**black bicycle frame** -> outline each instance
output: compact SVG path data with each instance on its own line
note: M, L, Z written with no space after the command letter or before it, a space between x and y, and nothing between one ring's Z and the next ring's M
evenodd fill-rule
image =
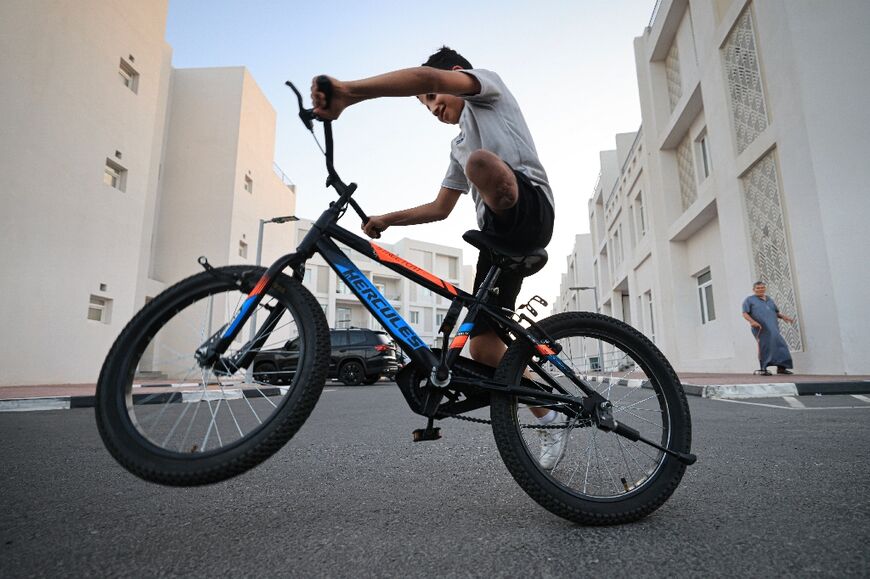
M237 355L228 359L222 356L280 273L289 267L300 281L303 276L305 262L319 252L364 306L381 324L413 362L426 369L432 368L431 381L438 386L446 386L450 381L450 372L468 338L478 316L482 314L496 321L503 341L510 343L508 332L532 345L540 359L551 362L577 385L588 397L584 399L571 396L536 363L531 363L546 383L546 389L504 385L494 381L476 380L480 387L548 401L577 404L582 400L601 402L605 399L560 360L549 339L544 336L538 337L503 312L487 303L487 299L500 273L498 266L493 266L474 296L466 292L373 243L336 225L348 206L352 207L365 224L369 219L352 197L357 187L355 183L346 184L340 179L333 166L333 145L331 122L324 123L326 145L325 154L328 173L327 184L338 192L339 198L320 216L294 253L283 256L270 266L250 292L233 321L199 347L196 356L200 364L225 368L231 371L249 365L254 357L250 353L266 340L274 324L271 316L258 330L253 340L240 349ZM451 307L440 329L444 342L440 357L431 350L378 290L338 246L333 239L384 265L444 298L451 300ZM313 112L303 108L300 93L288 82L299 100L300 117L312 133ZM454 327L462 307L468 308L468 314L448 348L447 339Z

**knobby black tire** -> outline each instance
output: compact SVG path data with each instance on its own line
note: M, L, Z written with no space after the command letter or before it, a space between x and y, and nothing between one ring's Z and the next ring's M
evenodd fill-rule
M673 457L665 456L661 467L639 492L618 500L600 501L580 496L551 478L530 453L524 441L516 417L516 397L493 393L491 400L492 427L498 450L509 472L529 496L549 511L563 518L585 525L609 525L627 523L643 518L665 503L680 483L686 467ZM691 423L688 405L683 389L675 372L663 354L645 336L629 325L607 316L588 312L564 312L541 320L539 325L548 334L555 337L573 335L581 328L584 335L599 336L630 353L650 378L657 383L667 402L671 433L669 449L690 453L691 439ZM532 347L517 340L507 351L496 373L496 381L517 385L533 354Z
M264 461L277 451L298 431L313 409L324 387L330 352L328 323L316 299L297 281L282 273L267 293L293 312L302 331L305 354L299 362L299 379L267 420L257 429L219 451L202 455L170 453L148 442L134 427L126 410L125 402L137 365L153 335L176 314L208 293L236 289L248 293L266 270L260 267L228 266L192 276L167 289L146 305L126 326L114 343L102 367L97 385L95 413L99 432L110 454L129 471L147 481L174 486L194 486L218 482L243 473ZM241 280L240 287L232 280Z

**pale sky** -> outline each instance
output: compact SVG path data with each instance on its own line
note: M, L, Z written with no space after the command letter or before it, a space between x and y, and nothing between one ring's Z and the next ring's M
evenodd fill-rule
M286 79L307 90L314 75L326 74L345 80L363 78L391 70L419 65L444 43L462 54L477 68L493 70L501 76L521 106L556 198L556 223L546 268L525 281L518 305L537 292L549 302L555 299L576 234L589 232L588 204L599 170L599 151L615 148L614 134L635 131L641 123L632 39L643 34L655 0L483 1L398 2L389 0L312 2L268 0L170 0L167 34L176 68L245 65L277 112L276 161L297 186L297 216L316 218L335 194L324 188L326 172L320 151L297 118L295 97L283 83ZM447 167L451 141L459 127L441 124L415 98L370 100L347 110L333 125L336 145L335 167L344 181L360 184L354 197L368 214L375 215L423 204L435 198ZM473 201L464 196L448 219L438 223L388 229L381 240L390 244L406 237L463 248L465 264L475 264L477 251L461 239L462 232L476 227ZM359 218L350 210L340 224L358 232Z

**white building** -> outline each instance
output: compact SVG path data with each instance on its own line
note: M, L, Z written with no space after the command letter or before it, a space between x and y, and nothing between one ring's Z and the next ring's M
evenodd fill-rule
M4 176L0 222L2 276L0 314L5 327L0 343L4 358L0 384L93 383L113 340L137 310L165 287L199 270L195 258L205 254L214 265L253 262L259 219L294 213L296 192L273 168L275 112L245 69L173 70L170 48L164 40L167 0L76 1L29 0L0 3L0 110L4 111L0 139L0 171ZM286 252L294 237L292 227L272 228L264 246L264 261Z
M795 325L780 324L799 373L869 373L870 332L866 325L870 309L861 294L870 281L867 244L862 238L870 208L865 186L870 180L870 167L864 158L870 147L870 109L863 102L870 89L870 70L864 61L870 52L870 2L851 0L832 3L803 0L663 0L646 32L634 41L643 126L630 145L628 136L617 136L617 151L602 153L602 176L590 203L593 255L602 311L626 320L653 337L680 371L752 371L757 364L756 345L739 310L754 280L764 280L783 313L798 319Z
M569 311L596 311L597 290L591 257L592 253L592 234L580 234L575 236L575 243L571 253L567 258L567 268L566 273L562 274L559 296L552 306L553 313Z
M450 305L450 301L414 283L378 262L368 258L336 241L340 247L372 282L407 322L411 324L422 340L431 346L440 347L437 332ZM315 254L306 264L304 284L315 296L326 314L331 328L354 327L381 329L379 324L364 307L319 254ZM378 242L378 245L448 282L470 293L473 282L473 267L463 266L462 249L405 238L393 245ZM311 228L312 220L301 219L297 225L297 245Z

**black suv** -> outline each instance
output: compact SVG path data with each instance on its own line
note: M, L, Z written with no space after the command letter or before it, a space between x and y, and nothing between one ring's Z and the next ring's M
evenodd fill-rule
M382 377L393 378L400 368L397 348L386 332L360 328L330 329L331 348L329 377L338 379L347 385L372 384ZM298 345L296 338L285 343L283 348L263 351L254 358L254 378L259 381L278 384L291 382L298 362Z

